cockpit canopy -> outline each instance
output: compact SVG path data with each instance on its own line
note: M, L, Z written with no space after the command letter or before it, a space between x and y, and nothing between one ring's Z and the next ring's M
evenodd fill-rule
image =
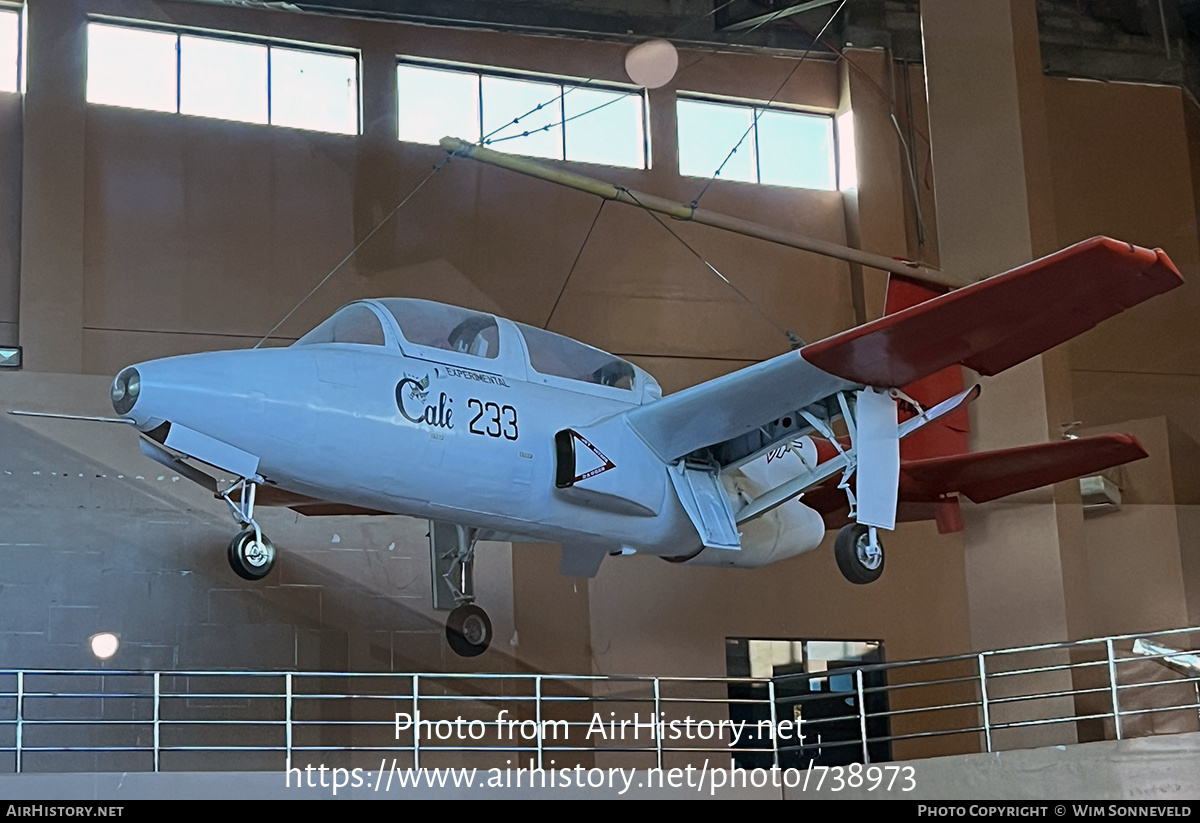
M386 342L383 327L378 317L368 306L362 303L354 303L343 308L296 341L295 345L303 345L343 343L384 346Z
M520 342L512 338L518 333L528 355L529 378L549 382L558 379L637 392L646 389L646 399L661 396L661 391L652 378L625 360L565 336L532 326L500 319L490 314L430 301L402 298L385 298L351 303L299 339L294 346L334 343L379 346L387 346L390 335L407 355L436 356L436 352L423 352L419 349L439 350L494 361L501 357L503 341L507 338L513 350L507 356L519 355ZM390 316L396 325L389 336L380 318Z
M499 355L499 331L495 316L454 306L426 301L395 298L388 298L375 301L386 308L396 321L404 340L417 345L493 359Z
M519 323L514 323L524 338L529 355L529 364L537 373L629 390L635 389L635 369L630 363L605 352L556 333Z

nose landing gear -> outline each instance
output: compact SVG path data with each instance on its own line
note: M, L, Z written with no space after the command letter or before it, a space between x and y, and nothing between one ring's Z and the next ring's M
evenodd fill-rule
M247 528L237 533L232 539L228 548L228 560L233 571L244 579L252 581L260 580L270 572L275 562L276 552L274 544L264 535L252 528Z
M233 537L228 547L227 558L232 569L238 576L251 581L259 580L270 574L276 559L276 550L274 545L263 533L253 517L256 483L243 478L218 495L231 507L235 521L244 528ZM235 491L240 492L235 502L233 495Z
M433 602L435 610L450 610L445 628L447 643L459 657L473 657L482 654L489 647L493 633L492 626L485 611L474 604L473 577L474 549L479 536L478 530L455 524L431 521L429 532L434 595Z

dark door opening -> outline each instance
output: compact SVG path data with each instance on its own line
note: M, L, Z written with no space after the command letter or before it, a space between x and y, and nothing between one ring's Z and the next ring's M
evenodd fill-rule
M779 749L779 767L805 769L815 765L830 766L864 762L856 671L860 667L885 661L880 641L819 641L731 638L727 640L727 670L730 677L753 678L755 682L729 683L730 719L736 723L745 722L745 731L734 747L734 761L741 768L768 768L774 763L773 745ZM872 763L891 761L891 744L884 739L889 733L887 694L871 690L887 684L883 671L863 670L867 739L867 753ZM771 714L770 685L774 684L774 727ZM778 739L771 739L772 727Z

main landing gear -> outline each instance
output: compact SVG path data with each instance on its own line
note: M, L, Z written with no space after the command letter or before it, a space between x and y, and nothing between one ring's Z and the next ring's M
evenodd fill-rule
M453 651L460 657L473 657L482 654L489 646L492 636L492 626L485 611L472 603L464 603L452 610L448 617L445 629L447 641Z
M835 559L840 570L849 582L857 584L871 583L882 575L884 564L884 552L875 527L854 523L844 527L839 531L835 541Z
M430 521L430 539L434 592L434 609L439 610L450 610L445 628L447 643L456 655L463 657L474 657L483 653L489 647L493 634L492 625L485 611L474 604L473 581L474 548L478 540L478 530L459 525Z
M263 533L253 517L256 483L243 479L219 494L230 505L235 521L244 528L233 537L228 547L227 557L232 570L243 579L254 581L264 578L273 568L276 557L276 547ZM239 492L235 501L234 492Z

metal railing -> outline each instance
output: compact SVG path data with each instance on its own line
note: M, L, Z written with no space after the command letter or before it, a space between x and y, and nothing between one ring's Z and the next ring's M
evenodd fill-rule
M279 770L323 765L408 768L516 764L542 768L608 764L663 768L731 757L742 766L799 766L871 762L1200 730L1200 673L1178 663L1180 653L1193 653L1200 627L892 663L874 664L761 678L229 671L0 670L0 769L15 771ZM1181 652L1133 654L1133 640L1146 638Z

